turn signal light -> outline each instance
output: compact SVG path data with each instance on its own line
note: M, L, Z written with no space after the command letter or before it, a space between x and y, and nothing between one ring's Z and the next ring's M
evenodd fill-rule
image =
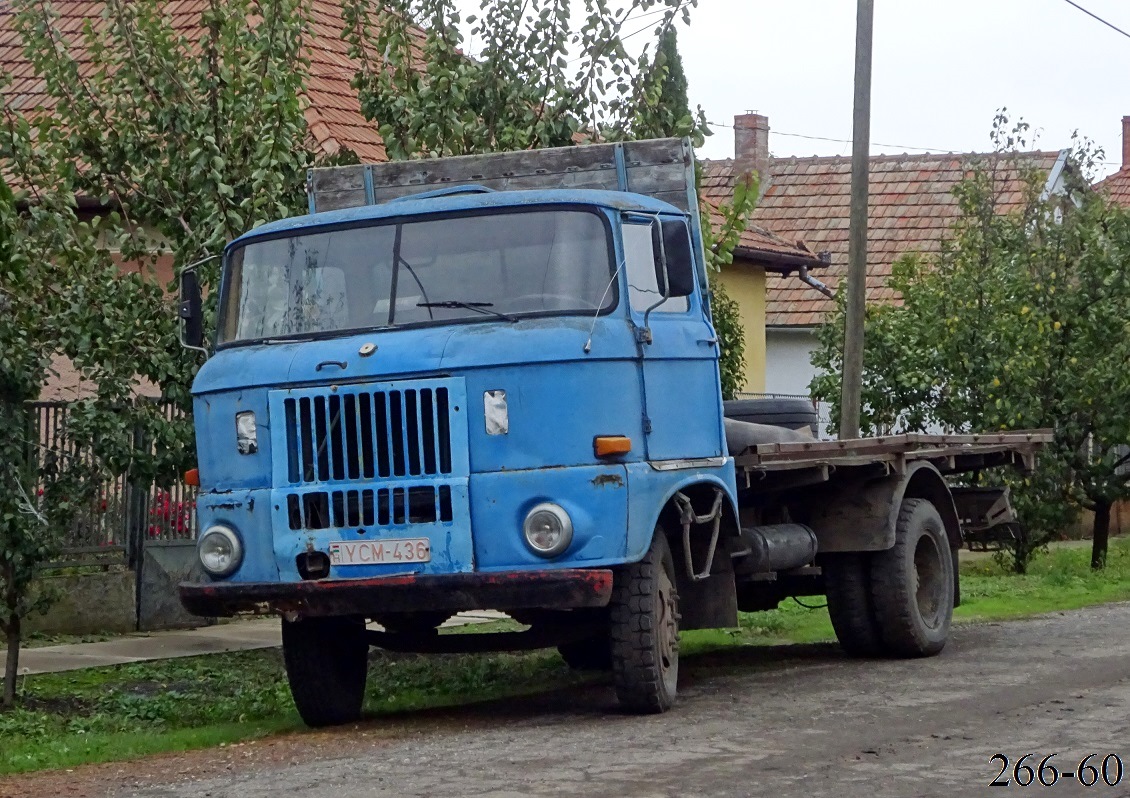
M199 472L197 468L193 468L186 471L183 476L184 483L189 486L198 487L200 483L199 480Z
M630 438L623 436L596 436L593 443L596 457L604 457L625 454L631 451L631 443Z

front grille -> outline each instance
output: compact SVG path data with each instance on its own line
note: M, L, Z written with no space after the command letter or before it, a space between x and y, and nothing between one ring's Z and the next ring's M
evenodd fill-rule
M469 532L454 538L452 528L469 519L466 385L462 379L448 377L405 381L272 390L269 397L273 485L272 500L275 529L301 533L325 530L334 538L384 534L382 530L407 531L416 536L440 539L453 552L469 547Z
M451 426L451 403L448 387L423 387L382 390L353 390L284 399L282 403L286 435L287 477L289 483L332 482L447 475L452 473ZM370 496L369 503L378 506L380 502ZM333 504L327 493L325 503Z

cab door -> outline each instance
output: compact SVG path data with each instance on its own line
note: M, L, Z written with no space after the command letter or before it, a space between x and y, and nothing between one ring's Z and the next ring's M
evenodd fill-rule
M637 335L647 459L653 462L722 456L723 446L717 338L695 278L694 258L690 235L685 218L631 214L623 218L622 232L630 311Z

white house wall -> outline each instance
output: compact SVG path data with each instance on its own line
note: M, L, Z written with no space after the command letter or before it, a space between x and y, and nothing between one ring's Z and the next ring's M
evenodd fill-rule
M809 385L816 373L810 361L811 354L817 345L815 328L775 328L771 327L766 329L766 393L809 396Z

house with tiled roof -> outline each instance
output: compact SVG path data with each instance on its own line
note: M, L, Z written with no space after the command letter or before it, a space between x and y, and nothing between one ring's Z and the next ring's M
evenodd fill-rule
M339 156L350 151L362 162L384 162L388 158L376 124L364 118L356 90L349 84L358 71L358 62L349 56L349 45L343 40L344 24L341 0L309 0L310 27L303 43L303 56L310 62L304 93L308 146L317 157ZM55 102L24 53L10 4L0 0L0 70L12 80L5 90L7 106L18 113L33 113L40 108L49 113ZM105 25L105 0L53 0L52 7L58 15L55 24L81 69L92 69L84 47L83 28L88 21L97 29ZM201 19L208 0L168 0L162 7L174 30L190 39L203 30ZM89 391L93 387L83 382L65 358L56 358L53 367L58 376L50 380L41 398L47 400L70 400ZM172 255L165 254L156 262L157 278L166 283L172 281ZM88 203L96 213L104 212L97 200L91 198ZM79 198L80 209L85 199Z
M1122 158L1121 165L1118 171L1095 184L1095 189L1105 193L1115 202L1124 207L1130 208L1130 116L1123 116L1122 121Z
M960 214L953 190L978 162L991 164L997 158L1002 213L1019 206L1022 196L1017 165L1036 168L1046 176L1045 191L1053 194L1063 189L1068 151L1023 152L1009 157L978 153L873 156L870 160L867 281L866 294L868 303L891 303L900 300L887 283L893 263L905 253L935 253ZM762 151L745 156L761 165L761 198L751 224L814 252L826 253L827 267L819 271L819 280L833 291L838 290L847 274L851 158L845 157L771 158L768 153L768 120L763 116L751 114L735 118L735 132L756 127L765 134L752 140ZM810 283L798 280L798 268L774 272L767 282L765 304L765 392L804 395L814 374L809 357L816 344L816 330L834 308L834 300ZM732 183L735 166L731 161L713 161L706 163L704 182Z

